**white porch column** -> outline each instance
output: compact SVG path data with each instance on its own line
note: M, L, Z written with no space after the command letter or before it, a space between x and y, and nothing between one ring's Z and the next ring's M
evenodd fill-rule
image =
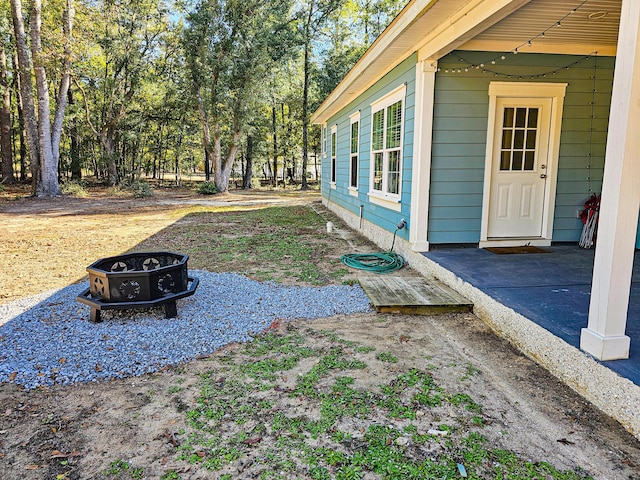
M410 234L409 240L412 246L412 250L419 252L429 250L429 244L427 240L428 224L430 179L435 83L437 60L423 60L416 65L415 117L414 122L414 147L412 167L412 197L411 201Z
M611 360L629 358L630 337L625 335L638 215L640 204L640 0L623 0L613 86L606 152L601 204L589 314L588 327L582 330L580 347L600 360Z

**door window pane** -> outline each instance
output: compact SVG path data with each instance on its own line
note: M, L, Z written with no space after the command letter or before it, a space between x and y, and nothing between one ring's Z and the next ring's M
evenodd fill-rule
M507 171L511 169L511 152L507 150L508 151L502 151L501 153L500 170L503 171Z
M526 171L530 171L534 170L535 160L535 151L526 151L525 154L524 170Z
M528 128L537 128L538 124L538 108L529 108L529 113L527 125Z
M526 124L525 120L526 118L527 108L517 108L516 110L515 127L520 128L524 128Z
M529 130L527 133L526 148L529 149L535 149L536 143L536 134L537 134L536 130Z
M513 154L513 158L512 169L510 170L517 171L522 170L523 160L523 152L521 151L514 151Z
M523 130L516 130L514 133L514 141L513 148L516 149L523 149L524 147L524 137L525 131Z
M504 109L504 113L503 124L504 127L512 127L513 125L514 113L514 108L509 107Z
M512 147L512 130L508 129L504 129L503 131L502 142L502 148L505 149L511 149Z

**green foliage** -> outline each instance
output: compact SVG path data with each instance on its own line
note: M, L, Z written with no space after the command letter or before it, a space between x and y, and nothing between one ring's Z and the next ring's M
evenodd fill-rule
M202 183L201 183L196 191L200 194L207 195L213 195L218 193L218 190L214 182L206 181Z
M398 359L395 356L388 352L379 352L376 356L375 358L380 361L384 362L393 363L397 363Z
M64 195L69 195L79 197L87 197L88 193L85 187L86 187L84 183L80 181L73 180L71 181L65 182L61 184L61 190Z
M119 186L120 190L132 193L134 198L141 198L150 197L154 195L151 185L147 181L134 180L132 181L126 181L122 182Z
M127 462L121 459L113 461L109 464L109 468L102 473L109 476L117 474L118 478L122 478L122 474L126 472L131 480L142 480L145 476L143 468L131 468L131 465Z

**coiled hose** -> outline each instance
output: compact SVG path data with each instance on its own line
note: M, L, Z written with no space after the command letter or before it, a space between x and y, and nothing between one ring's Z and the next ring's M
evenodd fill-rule
M404 224L401 223L402 227L398 226L394 232L392 245L390 250L386 252L357 254L346 254L341 256L341 262L346 265L353 268L376 273L389 273L398 270L404 266L405 260L402 255L393 252L393 247L395 243L396 234L399 228L404 228Z

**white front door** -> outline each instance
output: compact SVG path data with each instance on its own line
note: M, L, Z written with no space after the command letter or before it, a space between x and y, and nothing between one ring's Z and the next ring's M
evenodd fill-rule
M489 193L489 210L487 230L487 240L495 239L538 238L543 237L543 228L545 196L549 158L549 144L552 98L520 98L498 97L496 103L494 133L491 164L491 175Z

